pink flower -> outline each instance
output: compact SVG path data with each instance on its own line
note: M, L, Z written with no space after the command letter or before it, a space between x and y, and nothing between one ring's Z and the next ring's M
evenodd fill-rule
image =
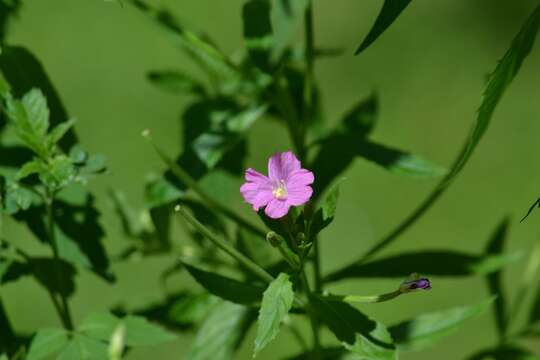
M265 211L266 215L275 219L285 216L288 212L291 206L300 206L307 202L310 198L313 191L310 186L314 180L314 176L312 172L301 168L300 162L291 151L281 153L277 153L270 158L268 164L268 177L250 168L246 169L245 176L246 182L241 186L240 191L245 201L251 204L254 210L256 211L265 206Z

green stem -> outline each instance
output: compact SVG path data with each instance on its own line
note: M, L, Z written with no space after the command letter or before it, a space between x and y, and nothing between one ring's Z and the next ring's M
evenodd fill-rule
M317 317L309 301L311 298L312 295L307 278L304 267L304 262L301 266L300 276L304 292L308 300L306 304L306 310L309 316L310 324L312 332L313 340L313 347L315 360L321 359L321 347L319 335L319 324L317 320Z
M272 282L274 279L271 275L262 268L247 257L238 251L228 243L218 237L209 230L189 213L181 206L177 205L175 209L184 219L215 245L235 259L261 279L268 283Z
M162 151L152 140L149 135L149 133L143 132L143 136L148 139L160 158L165 162L175 176L183 183L197 194L205 203L210 208L218 212L227 217L254 234L259 236L264 239L266 234L265 231L252 224L233 211L216 201L201 188L195 179L192 177L181 167Z
M331 297L345 302L352 303L376 303L388 301L394 299L403 294L400 290L397 290L392 292L379 295L365 296L351 295L341 296L337 296L335 295Z
M56 280L59 285L59 289L63 287L63 275L59 265L60 258L59 257L58 246L56 240L54 227L54 213L53 209L54 197L53 192L47 190L47 194L45 198L46 210L48 222L49 241L51 245L55 262ZM60 316L64 327L68 330L73 330L73 324L69 304L66 297L62 294L60 294L60 303L59 305L54 295L50 290L49 292L50 296L56 309Z

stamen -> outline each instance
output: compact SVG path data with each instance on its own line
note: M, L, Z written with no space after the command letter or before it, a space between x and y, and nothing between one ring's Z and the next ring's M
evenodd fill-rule
M275 198L281 200L286 199L288 194L287 191L286 187L285 182L284 180L280 180L278 184L275 184L278 186L274 186L272 193Z

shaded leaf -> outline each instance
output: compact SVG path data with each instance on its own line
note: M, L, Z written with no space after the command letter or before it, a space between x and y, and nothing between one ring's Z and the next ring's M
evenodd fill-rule
M179 299L170 306L167 313L167 318L179 324L185 325L197 323L202 320L215 305L219 302L217 298L207 293L202 293L198 294L194 294Z
M288 275L284 273L280 273L278 277L270 283L268 287L264 292L258 319L257 335L255 340L254 357L271 341L276 337L279 331L281 323L292 307L294 299L294 292Z
M468 320L481 314L487 310L493 303L495 299L493 297L475 305L458 307L439 312L424 314L417 317L411 320L403 322L389 328L389 330L398 348L405 351L412 350L419 350L430 346L436 343L441 338L454 332Z
M245 307L235 304L227 302L220 302L212 311L202 325L198 332L194 342L187 356L187 360L232 360L234 357L234 352L236 348L245 335L254 318Z
M242 304L251 304L260 302L263 297L264 287L257 285L243 282L201 269L193 265L183 262L183 265L199 284L212 294L232 302Z
M271 2L268 0L250 0L244 4L242 11L243 27L243 33L246 45L250 58L258 67L264 71L269 71L271 66L270 61L270 57L274 42L271 18Z
M410 4L411 0L384 0L383 6L373 26L370 30L366 37L355 52L355 56L356 55L363 51L368 47L391 25L397 18L406 7Z
M503 345L499 347L494 349L484 350L477 353L468 358L468 360L481 360L485 359L500 360L539 360L538 356L537 356L526 349L519 347L515 345L507 344L509 345Z
M540 198L538 198L530 207L525 215L520 221L521 222L523 222L532 212L536 207L540 208Z
M158 88L166 92L173 94L179 94L190 93L203 95L205 92L204 86L197 80L185 73L171 70L164 70L162 71L152 71L147 74L147 79Z
M30 345L26 359L29 360L34 360L47 359L51 355L56 353L65 347L69 341L68 333L64 329L54 328L45 328L37 331Z
M438 251L425 251L413 253L405 253L385 258L364 263L358 263L328 274L325 278L326 282L336 281L348 278L363 277L406 277L414 272L420 273L425 275L444 276L455 276L486 275L497 271L508 264L517 261L521 256L517 254L482 255L482 256L453 251Z
M335 184L328 192L322 202L319 208L315 212L312 219L312 223L310 229L310 236L314 236L329 225L330 225L334 218L335 212L337 207L337 203L339 196L339 184Z
M506 298L503 290L502 277L502 272L499 270L488 274L486 278L488 285L491 294L497 296L494 305L494 312L498 333L501 339L506 334L507 322L507 309ZM488 243L486 250L486 254L493 256L504 256L504 244L507 234L509 223L509 219L504 219L496 228Z
M387 329L381 323L377 323L375 329L369 333L369 337L359 334L356 335L356 341L352 346L346 343L344 344L345 348L355 355L353 359L362 360L397 360L398 356L395 347L392 345L393 341Z
M273 31L274 52L272 57L278 58L293 38L301 21L303 18L305 9L307 8L309 1L307 0L271 0L271 20Z

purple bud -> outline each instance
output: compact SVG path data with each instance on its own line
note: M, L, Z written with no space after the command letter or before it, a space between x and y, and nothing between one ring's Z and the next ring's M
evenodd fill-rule
M420 278L419 279L409 280L404 281L401 285L399 290L403 293L408 292L419 290L430 290L431 288L431 284L428 278Z

